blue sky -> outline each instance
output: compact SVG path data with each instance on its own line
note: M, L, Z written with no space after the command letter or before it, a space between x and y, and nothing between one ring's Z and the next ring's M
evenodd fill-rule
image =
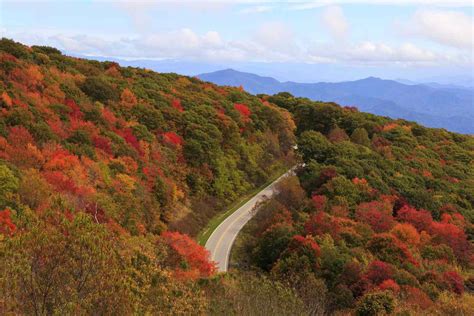
M232 65L238 63L261 63L285 65L296 64L310 64L313 68L319 65L325 69L333 67L352 69L374 69L375 75L384 69L398 69L391 76L401 75L405 72L460 75L472 73L474 63L473 48L473 7L471 1L459 0L390 0L248 1L223 0L219 1L130 1L79 0L73 1L17 1L0 0L0 35L28 44L39 44L55 46L69 53L93 56L106 56L130 59L167 59Z

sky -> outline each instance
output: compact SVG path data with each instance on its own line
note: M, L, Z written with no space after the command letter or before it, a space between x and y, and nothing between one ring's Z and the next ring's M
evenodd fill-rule
M30 45L47 45L56 47L69 54L113 57L130 60L137 59L168 60L224 66L246 65L252 71L252 65L265 74L273 74L280 79L318 79L317 71L321 71L321 79L332 76L331 80L370 75L416 79L440 76L472 76L474 67L474 25L472 0L371 0L263 1L236 0L204 1L197 0L160 1L54 0L46 1L0 0L0 35Z

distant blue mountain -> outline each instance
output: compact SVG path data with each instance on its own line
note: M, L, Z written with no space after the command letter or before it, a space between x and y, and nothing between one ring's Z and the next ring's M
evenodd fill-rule
M231 69L227 69L198 75L201 80L212 82L220 85L241 86L247 91L253 94L263 93L268 94L273 94L284 91L300 97L306 97L313 100L337 102L342 105L356 106L362 111L391 117L416 121L426 126L442 128L461 133L474 134L474 90L467 88L449 87L433 84L405 84L395 81L371 77L359 80L335 83L308 83L282 82L270 77L263 77L250 73L241 72Z

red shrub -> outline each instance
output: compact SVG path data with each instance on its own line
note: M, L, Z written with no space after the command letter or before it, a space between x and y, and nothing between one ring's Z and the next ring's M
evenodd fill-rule
M251 114L251 112L249 108L245 105L243 104L235 103L234 106L235 109L241 114L245 121L247 121L249 118Z
M418 288L413 287L409 286L405 286L404 285L403 290L405 292L406 302L411 305L416 305L422 308L422 309L426 309L430 307L433 303L431 299L428 296L428 295Z
M443 279L448 288L452 291L458 294L462 294L464 291L464 282L462 277L455 271L447 271L443 273Z
M384 281L390 279L392 279L394 270L392 266L389 264L382 261L376 260L372 262L371 262L365 275L370 281L376 285L380 284Z
M95 147L102 150L106 153L110 155L112 154L111 143L110 139L106 137L98 135L94 137L93 142Z
M386 279L379 285L379 289L383 291L383 290L387 290L397 293L400 291L400 287L394 280L390 279Z
M468 240L466 235L464 231L460 228L454 224L446 223L433 222L431 226L430 232L435 242L444 243L451 247L459 260L467 262L470 258L472 253L472 247Z
M374 231L379 233L384 232L390 230L394 226L395 222L392 216L392 205L387 201L374 201L366 203L362 203L357 207L356 212L356 218L361 221L370 225Z
M325 209L327 198L323 195L316 195L316 194L312 196L312 198L313 204L317 212L324 211Z
M314 236L322 235L327 233L331 235L334 239L338 238L340 228L338 222L336 221L330 216L326 213L322 212L318 212L308 220L305 224L305 232Z
M184 110L184 109L182 105L180 100L178 99L173 99L171 104L173 108L177 109L179 112L183 112Z
M428 231L433 221L431 214L427 211L422 209L418 211L414 208L408 205L404 205L399 211L398 209L397 217L399 220L410 223L419 231Z
M8 209L4 209L6 210L0 211L0 234L7 235L11 236L16 230L16 226L11 220L11 211Z
M163 241L171 248L172 252L170 257L172 265L176 266L176 275L186 278L193 278L208 277L212 275L216 270L215 264L209 260L209 252L203 247L199 245L192 239L188 236L177 232L167 232L162 233ZM183 266L183 262L186 268L178 267Z
M180 136L175 133L170 131L171 132L165 132L163 135L163 139L166 143L171 144L177 146L182 146L184 142L183 143L183 139Z

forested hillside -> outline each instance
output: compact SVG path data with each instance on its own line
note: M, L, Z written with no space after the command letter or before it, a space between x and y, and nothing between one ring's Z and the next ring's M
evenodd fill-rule
M270 97L262 97L291 111L297 124L298 150L304 163L293 177L280 184L280 193L274 198L265 202L240 239L234 258L242 269L252 269L264 273L294 289L305 303L307 311L315 314L334 313L354 313L358 315L374 315L397 313L401 315L471 315L474 311L474 259L473 254L474 226L474 137L425 128L412 122L390 119L359 112L354 108L344 108L332 103L311 102L307 99L295 98L286 92Z
M0 213L0 314L57 314L71 313L116 314L202 311L206 304L202 292L192 280L212 275L214 268L208 261L206 252L183 233L196 234L215 213L251 189L263 183L291 159L291 148L294 144L294 125L288 112L237 89L220 87L192 78L134 68L122 68L118 64L72 58L51 47L28 47L3 38L0 43Z
M353 108L295 98L287 93L253 96L237 88L220 87L198 79L65 56L55 48L23 45L2 38L0 50L0 314L11 315L196 315L323 315L333 313L371 315L384 313L458 315L474 315L473 228L474 210L474 137L363 113ZM300 162L297 175L281 182L277 196L265 202L240 239L235 253L240 269L218 276L206 250L192 238L214 215L285 168Z

